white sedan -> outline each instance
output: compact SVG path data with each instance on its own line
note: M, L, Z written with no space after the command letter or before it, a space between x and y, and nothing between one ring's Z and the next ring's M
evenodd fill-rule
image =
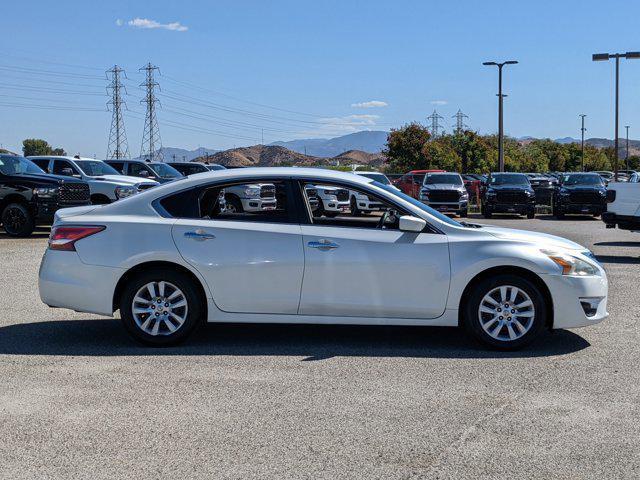
M353 174L305 168L251 168L202 173L163 185L110 205L78 207L58 211L40 270L39 285L41 299L46 305L111 316L118 310L125 327L137 340L150 345L169 345L185 339L202 322L227 322L460 326L480 341L494 348L511 349L526 345L545 329L570 328L593 325L607 317L607 282L606 272L587 249L566 239L543 234L456 222L389 186ZM362 217L313 217L306 192L308 186L321 184L361 192L385 205L379 214ZM231 212L219 206L221 189L259 183L275 185L277 209L263 212Z

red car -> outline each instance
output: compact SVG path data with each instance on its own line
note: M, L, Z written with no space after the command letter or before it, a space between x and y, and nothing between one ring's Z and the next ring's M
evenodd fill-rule
M401 191L410 196L417 199L424 180L425 174L430 173L434 173L445 172L445 170L434 169L430 170L411 170L395 181L395 186L401 190Z

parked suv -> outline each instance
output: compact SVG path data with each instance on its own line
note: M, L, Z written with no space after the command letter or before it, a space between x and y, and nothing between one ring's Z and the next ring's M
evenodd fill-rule
M554 194L553 201L553 213L557 218L561 218L566 214L590 214L597 216L603 213L607 209L606 200L606 192L605 182L599 174L595 173L568 173L561 177L559 187Z
M276 210L277 206L277 198L276 185L269 183L260 183L258 184L243 184L230 186L224 189L224 196L226 203L226 210L228 213L255 212L269 211Z
M137 160L106 160L107 163L124 175L153 180L159 183L165 183L184 177L181 173L167 163L161 162L148 162Z
M201 173L205 173L211 171L204 163L194 162L168 162L165 164L170 166L176 170L181 174L185 176Z
M441 212L453 212L464 218L468 215L468 208L469 196L464 184L462 177L457 173L429 173L425 175L422 187L419 196L419 200L423 203Z
M34 163L22 157L0 154L0 221L8 235L16 237L25 237L30 235L38 224L52 224L54 213L60 208L90 205L89 185L83 181L60 176L48 175Z
M527 173L532 187L535 193L536 203L540 205L550 205L556 188L557 181L556 180L539 173Z
M67 177L77 178L86 181L89 185L92 204L107 204L134 194L159 184L154 181L141 179L122 175L103 161L89 158L53 156L33 156L28 158L46 172Z
M522 215L526 215L530 219L535 217L535 206L536 202L535 193L531 186L528 177L522 173L491 173L483 187L481 211L485 218L491 218L493 213L514 213Z

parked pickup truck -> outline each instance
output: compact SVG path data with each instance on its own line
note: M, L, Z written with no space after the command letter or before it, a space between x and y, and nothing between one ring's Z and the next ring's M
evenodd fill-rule
M607 192L607 211L602 214L602 219L608 229L617 227L624 230L640 231L640 183L637 183L638 175L632 176L629 183L610 183Z
M430 206L438 211L454 213L462 217L467 217L469 197L462 178L458 173L428 173L425 176L419 196L419 200L423 203Z
M556 218L560 219L566 214L589 214L595 216L601 215L607 209L606 200L606 189L604 181L599 174L592 172L586 172L584 173L570 173L563 175L560 179L560 184L558 189L554 192L553 199L553 213Z
M89 185L84 181L61 176L49 175L32 162L22 157L2 154L0 158L0 221L7 235L15 237L25 237L31 235L37 224L51 224L56 211L61 208L89 205L90 201Z
M258 184L246 184L230 186L225 188L224 193L226 204L226 211L230 213L236 213L249 212L254 213L259 212L276 210L277 206L277 198L276 185L269 183L260 183Z
M316 193L318 200L318 207L314 212L314 216L321 217L321 216L334 217L341 213L348 213L350 209L349 189L334 186L324 185L315 185Z
M155 181L122 175L104 161L90 158L54 156L33 156L28 158L46 172L70 178L75 178L86 181L89 185L92 204L109 204L119 199L127 197L158 185Z

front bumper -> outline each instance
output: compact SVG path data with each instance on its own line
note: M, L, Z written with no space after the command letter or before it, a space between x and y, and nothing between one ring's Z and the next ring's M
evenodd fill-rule
M485 204L485 208L488 208L491 212L498 213L512 213L525 214L531 211L535 211L535 203L519 204L508 204L488 202Z
M277 200L274 198L241 198L242 205L244 210L250 212L272 211L277 208Z
M443 212L458 212L463 211L468 209L468 200L461 201L457 202L434 202L424 199L419 200L424 204L429 206L434 209Z
M350 211L350 201L342 201L332 200L320 199L323 203L323 208L325 211L336 212L346 212Z
M559 203L557 207L562 213L575 214L601 214L606 211L606 204L588 204L566 203Z
M545 274L540 275L552 294L554 315L553 328L574 328L588 326L596 324L608 317L607 307L608 287L608 281L604 271L601 276L575 277ZM597 309L589 316L585 312L586 304L597 304Z
M72 310L110 316L113 314L112 302L116 284L125 270L118 268L85 264L81 261L77 252L46 250L40 265L39 276L39 292L42 302L51 307L67 308Z

